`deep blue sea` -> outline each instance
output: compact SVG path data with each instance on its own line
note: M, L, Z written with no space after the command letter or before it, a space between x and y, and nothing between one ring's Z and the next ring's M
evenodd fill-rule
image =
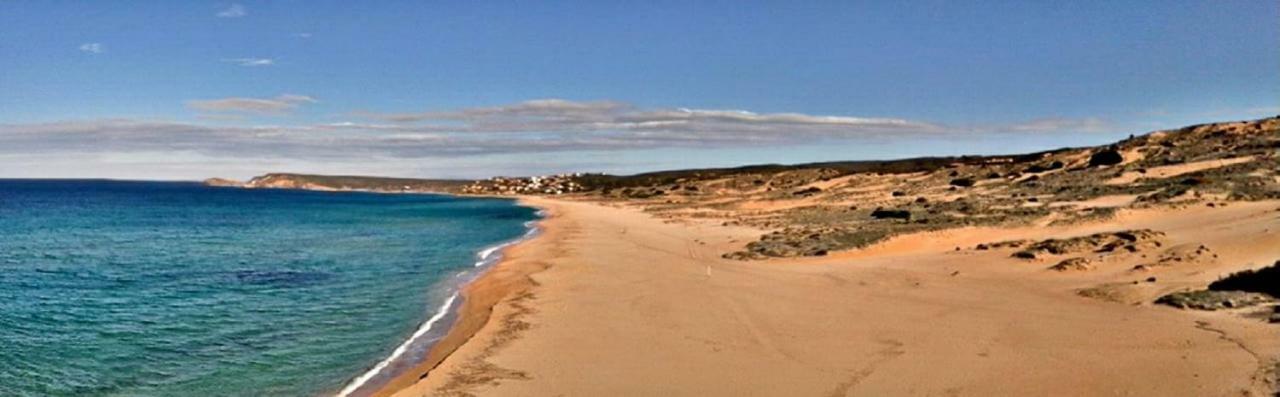
M433 195L344 193L204 187L196 183L0 180L0 396L298 396L333 395L383 361L434 317L462 280L475 275L478 251L523 236L536 211L501 199L461 198ZM445 329L446 317L392 361L382 375L369 377L368 386L385 379L386 373L417 359L427 342Z

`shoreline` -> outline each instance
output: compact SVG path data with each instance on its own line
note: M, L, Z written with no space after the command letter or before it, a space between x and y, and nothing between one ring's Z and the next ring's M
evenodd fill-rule
M538 211L539 218L526 223L528 231L521 237L484 248L476 253L480 259L474 266L480 270L467 280L463 281L437 312L416 332L399 347L397 351L411 344L433 326L433 322L441 319L450 320L445 324L444 333L440 338L431 343L421 361L411 364L408 369L386 380L376 388L360 395L380 397L393 395L412 386L429 375L437 366L468 341L488 323L494 307L506 298L534 284L517 282L516 278L526 277L536 271L517 270L514 274L496 274L511 263L514 259L512 251L542 238L548 231L546 224L557 215L548 206L531 203L528 197L458 195L443 194L460 197L490 197L513 198L517 205L533 208ZM335 396L343 397L358 391L389 362L398 357L394 351L391 356L355 379ZM359 385L355 385L356 380L363 379Z
M477 260L472 269L463 270L457 276L468 276L454 285L455 291L446 298L435 312L385 358L347 382L334 396L345 397L354 395L380 397L394 395L426 378L433 369L469 340L487 324L494 307L507 297L528 287L534 283L516 283L506 288L498 287L511 284L511 277L492 282L487 279L506 263L512 261L510 251L537 240L547 232L547 222L556 215L547 205L534 203L535 197L522 195L468 194L440 191L396 191L369 189L336 189L328 188L230 185L213 185L206 182L194 182L213 188L290 190L329 193L388 194L416 194L446 196L460 198L496 198L513 200L516 205L535 209L538 218L524 223L527 230L521 237L487 246L476 252ZM415 363L397 363L402 355L415 347L426 348L423 358ZM369 382L378 379L386 368L397 364L408 367L389 378L383 379L370 390L362 390L370 387ZM430 336L435 332L440 332L439 337L427 346L414 346L422 338ZM527 277L537 271L523 271L516 277ZM443 328L436 328L436 322L444 321Z

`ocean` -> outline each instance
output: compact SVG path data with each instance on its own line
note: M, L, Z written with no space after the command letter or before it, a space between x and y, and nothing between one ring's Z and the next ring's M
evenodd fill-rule
M0 180L0 396L273 396L362 395L418 359L452 320L447 313L458 287L499 255L492 248L527 235L538 214L507 199L465 198L438 195L347 193L209 187L194 183L45 180Z

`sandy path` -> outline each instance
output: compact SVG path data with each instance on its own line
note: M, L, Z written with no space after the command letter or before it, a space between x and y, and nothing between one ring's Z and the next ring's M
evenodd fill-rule
M963 230L900 239L864 252L830 258L743 262L718 259L720 254L751 238L715 227L662 222L635 210L534 198L532 203L552 210L547 235L516 248L500 268L503 288L482 287L488 300L502 299L488 321L468 322L480 331L472 338L451 334L450 347L460 346L424 379L397 394L406 396L471 394L489 396L764 395L795 396L896 395L1159 395L1163 396L1262 395L1268 388L1262 372L1280 352L1280 327L1228 315L1112 303L1078 297L1073 290L1112 279L1127 280L1136 277L1112 268L1070 278L1043 270L1047 263L1025 264L1001 252L953 251L953 247L1030 235L1078 232L1139 224L1165 230L1174 240L1209 239L1218 252L1231 253L1223 262L1280 257L1280 223L1271 204L1237 205L1214 212L1199 207L1179 217L1166 214L1125 215L1112 224L1090 225L1079 229ZM1213 269L1177 269L1158 274L1176 284L1212 278L1236 264Z

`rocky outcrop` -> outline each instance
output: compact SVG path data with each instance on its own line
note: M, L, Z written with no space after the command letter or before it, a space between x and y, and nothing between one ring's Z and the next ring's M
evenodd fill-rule
M255 177L244 183L220 178L214 178L204 181L205 185L251 188L296 189L328 191L406 192L452 193L459 191L469 181L455 180L442 180L353 176L338 176L280 173L271 173Z
M226 187L242 187L245 185L242 182L233 180L221 178L210 178L203 181L202 183L207 186Z
M335 186L326 184L318 183L307 178L291 174L266 174L266 175L255 177L243 184L244 187L253 188L299 189L328 191L337 190L354 190L349 187L343 185Z

